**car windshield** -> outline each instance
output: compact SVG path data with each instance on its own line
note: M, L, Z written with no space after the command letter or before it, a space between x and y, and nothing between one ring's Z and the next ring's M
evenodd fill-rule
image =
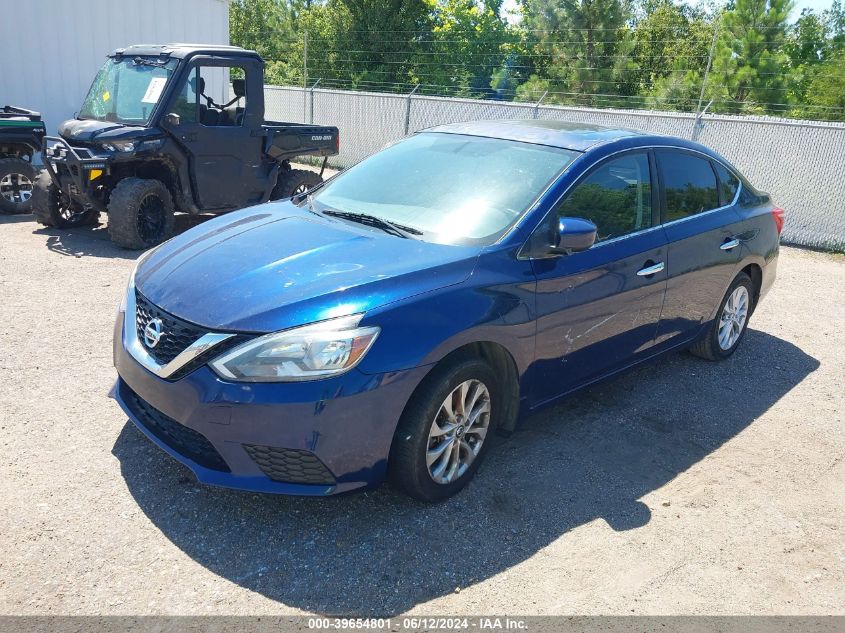
M418 239L445 244L484 245L492 243L513 226L547 187L579 154L574 151L536 144L474 136L432 132L418 134L377 153L333 179L312 196L313 208L319 212L334 211L369 215L417 231L412 236Z
M162 60L157 57L135 57L131 58L109 58L101 68L94 80L79 113L79 118L138 125L146 125L158 101L169 78L177 64L177 60Z

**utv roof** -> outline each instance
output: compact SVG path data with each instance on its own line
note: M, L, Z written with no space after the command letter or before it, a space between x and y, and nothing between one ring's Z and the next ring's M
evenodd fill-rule
M240 55L260 58L257 52L235 46L210 44L172 43L170 44L139 44L117 49L110 55L114 57L127 56L157 56L181 59L198 54L211 54L220 53L228 55Z
M526 142L582 151L586 150L596 145L624 138L644 136L642 132L620 128L613 128L590 124L548 120L490 120L483 121L447 124L430 128L423 131L479 136Z

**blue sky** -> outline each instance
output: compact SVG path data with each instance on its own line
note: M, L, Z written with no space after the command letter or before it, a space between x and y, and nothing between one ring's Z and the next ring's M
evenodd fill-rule
M817 12L820 12L831 7L831 0L795 0L795 7L793 13L793 17L797 17L803 8L809 8L813 9Z

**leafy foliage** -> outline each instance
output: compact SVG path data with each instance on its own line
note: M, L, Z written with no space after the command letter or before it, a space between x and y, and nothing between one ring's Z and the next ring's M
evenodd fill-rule
M507 20L502 0L233 0L230 6L230 33L232 43L257 50L267 61L267 84L312 85L318 78L324 86L405 93L415 86L422 93L536 102L542 95L545 103L695 111L700 105L709 105L709 111L845 120L845 11L840 0L821 13L806 9L790 24L791 0L730 0L722 9L706 0L695 6L673 0L517 0L518 19Z

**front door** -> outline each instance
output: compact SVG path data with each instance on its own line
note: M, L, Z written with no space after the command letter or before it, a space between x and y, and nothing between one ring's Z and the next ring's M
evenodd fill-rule
M261 201L266 185L267 167L262 163L263 139L260 128L250 123L254 119L247 89L248 83L241 77L248 70L240 66L221 65L219 60L200 58L190 70L180 90L175 96L168 111L179 115L179 123L168 128L176 140L185 150L189 157L192 182L199 208L206 210L219 210L235 208ZM241 76L230 83L230 73Z
M589 218L598 228L597 242L587 251L551 258L535 258L532 262L537 280L536 295L537 328L534 391L530 396L534 406L630 364L648 352L654 342L665 292L667 246L664 232L657 223L651 161L648 152L639 151L608 159L592 169L550 214L555 226L559 217Z

